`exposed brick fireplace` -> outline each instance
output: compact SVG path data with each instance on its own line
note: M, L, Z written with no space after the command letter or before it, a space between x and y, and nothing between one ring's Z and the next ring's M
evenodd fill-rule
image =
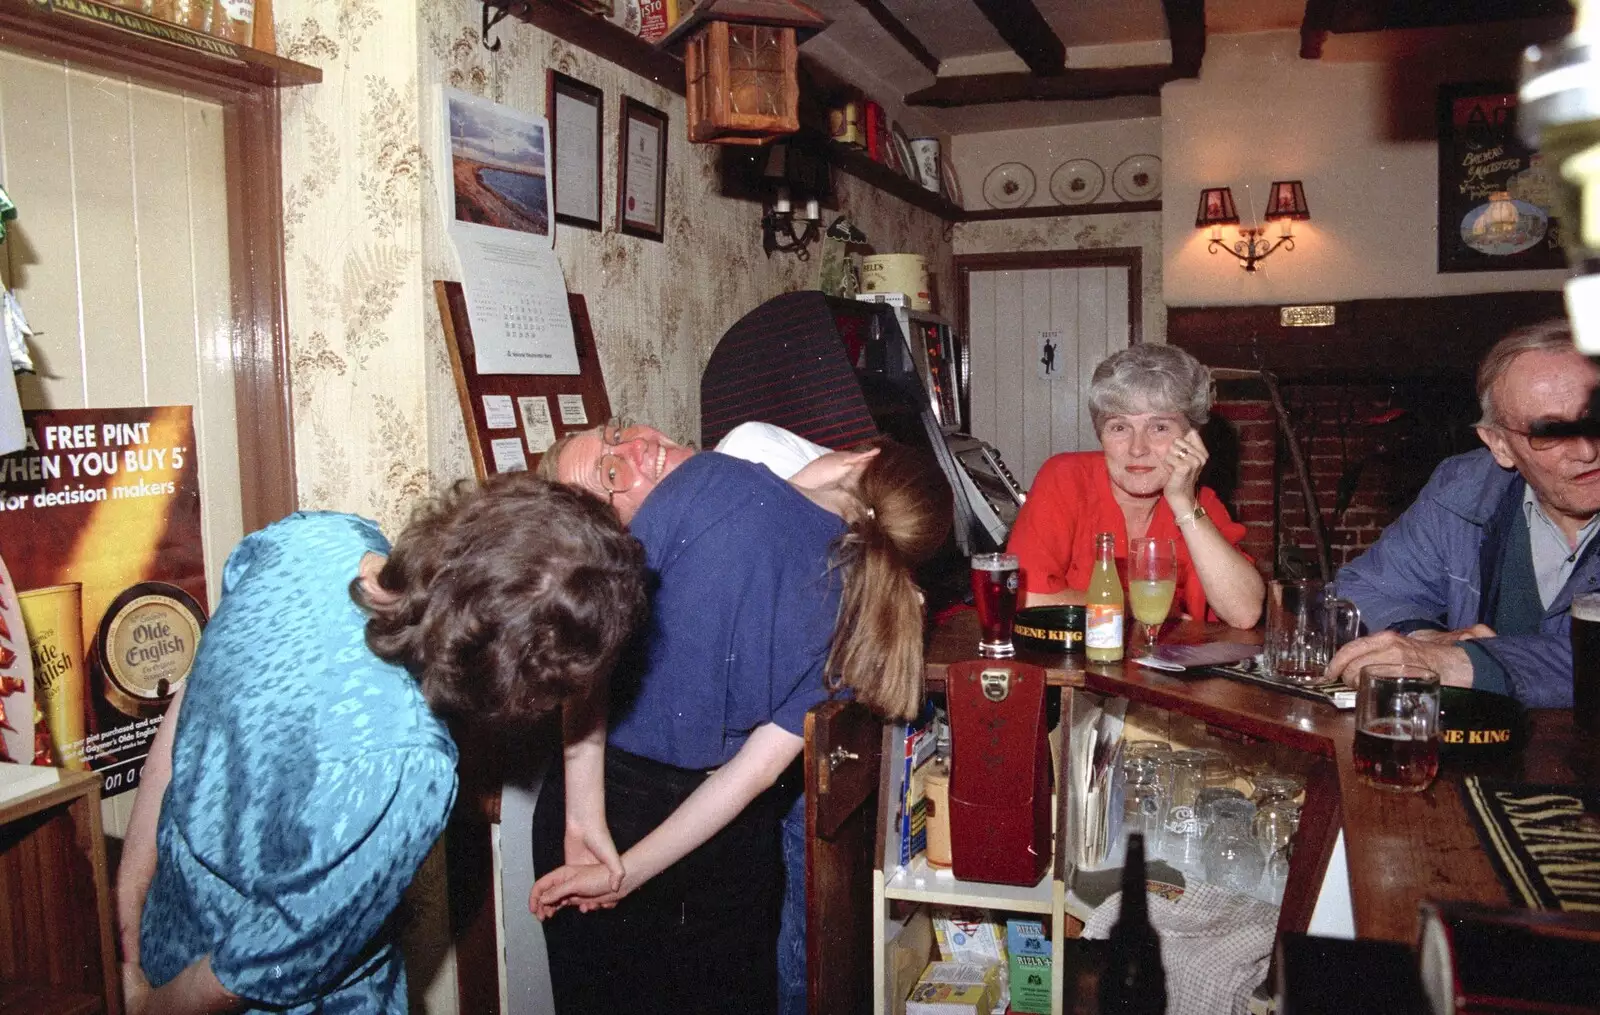
M1270 371L1276 376L1284 408L1308 472L1334 569L1361 553L1411 502L1443 458L1480 446L1471 426L1478 414L1472 379L1482 353L1511 328L1561 314L1560 295L1555 293L1518 293L1479 296L1338 303L1334 327L1288 328L1279 325L1279 307L1171 308L1168 340L1187 349L1210 366ZM1248 531L1243 545L1265 576L1318 574L1318 556L1288 444L1264 383L1258 379L1220 380L1213 422L1204 435L1214 455L1206 476Z

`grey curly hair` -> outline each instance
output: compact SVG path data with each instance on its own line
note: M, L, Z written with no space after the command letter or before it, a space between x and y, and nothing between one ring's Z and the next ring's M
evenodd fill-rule
M1211 376L1208 368L1182 349L1170 345L1136 344L1105 359L1095 368L1089 394L1089 411L1097 434L1108 416L1152 412L1180 412L1197 428L1207 421L1212 398Z

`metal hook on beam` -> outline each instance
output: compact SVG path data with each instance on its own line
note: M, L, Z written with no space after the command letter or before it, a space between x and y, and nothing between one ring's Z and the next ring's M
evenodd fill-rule
M491 42L489 36L490 30L511 13L509 6L497 7L488 0L484 0L482 10L482 19L481 42L486 49L492 52L498 52L501 48L502 43L498 38ZM493 6L494 13L490 14Z

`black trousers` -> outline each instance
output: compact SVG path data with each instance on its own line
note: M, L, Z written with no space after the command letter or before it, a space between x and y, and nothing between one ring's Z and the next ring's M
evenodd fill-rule
M756 1015L777 1010L776 946L782 890L778 795L770 792L757 799L715 836L620 902L614 909L585 914L566 907L544 924L557 1015L682 1015L687 1012ZM685 771L608 747L605 773L607 818L616 846L623 853L660 824L706 777L705 773ZM560 771L554 771L542 791L533 820L533 854L540 876L563 863L564 789Z

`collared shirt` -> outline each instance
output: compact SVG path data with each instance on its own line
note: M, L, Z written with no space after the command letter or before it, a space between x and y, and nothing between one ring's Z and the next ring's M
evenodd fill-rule
M1546 610L1568 581L1582 552L1600 528L1600 515L1596 515L1579 531L1576 547L1570 543L1566 534L1543 510L1531 485L1527 485L1524 490L1523 507L1530 535L1530 548L1541 601Z

